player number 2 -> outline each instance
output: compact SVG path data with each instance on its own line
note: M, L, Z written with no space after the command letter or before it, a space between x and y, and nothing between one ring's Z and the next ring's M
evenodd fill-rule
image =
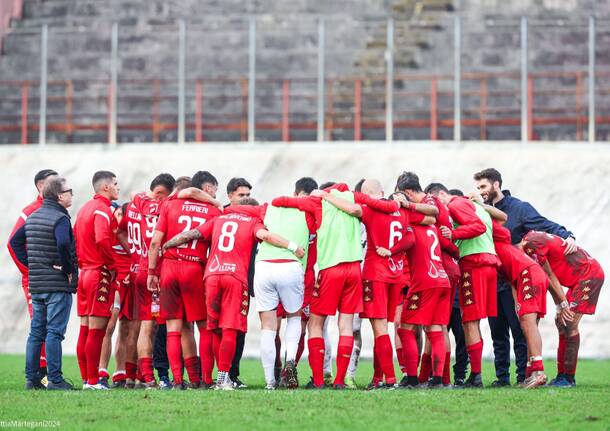
M229 221L223 224L221 228L221 234L219 238L218 245L218 250L225 252L229 252L233 250L235 243L235 235L237 231L238 226L237 222Z
M440 262L441 258L439 254L438 253L439 242L438 237L435 231L429 228L426 232L427 236L431 237L433 238L433 242L430 249L431 260L437 261Z
M192 228L196 228L202 225L206 222L206 219L198 217L194 217L183 215L178 218L178 224L185 224L184 232L190 231ZM194 250L197 245L197 239L195 239L190 242L191 246L189 247ZM176 248L188 248L188 243L181 245ZM193 227L193 223L198 223L197 226Z

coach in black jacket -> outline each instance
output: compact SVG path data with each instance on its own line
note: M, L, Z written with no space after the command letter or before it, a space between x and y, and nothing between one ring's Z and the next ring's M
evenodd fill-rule
M67 187L65 179L57 177L48 181L43 191L43 206L29 216L24 226L18 230L11 240L11 245L18 259L29 268L29 288L32 299L33 316L26 348L26 389L43 389L39 364L39 354L42 342L46 342L46 353L48 376L48 390L66 390L73 389L72 385L64 380L61 369L62 353L61 343L64 338L72 303L72 294L76 292L78 272L74 237L67 208L72 205L72 190Z
M490 168L474 174L478 189L485 202L505 212L508 216L508 220L504 226L511 231L512 244L517 244L530 230L537 230L560 236L565 239L566 254L576 251L576 247L574 235L564 227L547 219L538 213L532 205L511 196L508 190L502 191L502 176L496 169ZM498 316L489 318L494 350L494 358L497 380L491 386L505 386L510 385L509 369L510 365L510 346L509 327L514 341L514 350L516 361L518 382L524 381L527 361L527 345L516 313L511 284L500 276L498 283Z

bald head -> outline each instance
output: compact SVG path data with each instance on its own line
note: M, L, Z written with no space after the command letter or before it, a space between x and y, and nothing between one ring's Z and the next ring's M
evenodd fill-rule
M383 188L379 180L373 179L366 179L362 184L362 193L366 194L374 198L382 198L384 194L383 192Z

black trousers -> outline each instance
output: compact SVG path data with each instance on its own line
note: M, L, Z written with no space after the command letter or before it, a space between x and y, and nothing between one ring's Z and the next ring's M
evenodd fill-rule
M236 349L235 353L229 373L230 378L233 382L240 374L240 362L243 354L245 342L245 333L238 331L236 338Z
M462 325L461 314L459 308L453 307L452 309L451 316L448 328L453 334L456 342L455 351L455 363L453 367L454 381L458 379L465 379L467 369L469 361L466 346L464 333Z
M514 343L514 352L516 360L516 368L517 380L521 381L525 379L525 375L527 362L527 346L525 338L520 326L519 320L515 310L515 305L511 289L503 289L498 292L497 302L498 308L497 317L489 317L489 321L493 343L494 355L494 362L497 380L506 382L510 382L510 337L509 330L512 335Z
M161 324L163 325L158 325L158 327L154 343L153 354L153 365L157 372L159 377L168 377L169 363L166 348L167 332L167 328L165 324Z

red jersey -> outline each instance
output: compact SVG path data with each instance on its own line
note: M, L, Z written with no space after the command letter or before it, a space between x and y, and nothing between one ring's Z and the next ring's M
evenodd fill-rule
M220 210L209 204L199 201L186 199L170 198L162 206L159 218L154 230L164 233L164 243L178 234L197 228L210 221L221 214ZM177 247L169 249L164 252L164 258L178 260L183 260L195 262L206 262L209 245L209 242L196 239Z
M204 224L196 228L201 232L203 241L210 241L210 251L203 279L213 275L231 275L244 284L248 284L248 273L253 247L257 241L256 232L265 228L260 218L238 213L217 216L212 222Z
M541 266L548 262L552 270L561 284L566 287L571 288L578 286L580 281L587 279L592 272L597 272L600 267L599 263L593 258L583 249L578 247L576 252L566 255L564 254L565 250L562 237L538 231L531 231L523 237L525 242L524 251L541 265Z
M140 225L141 245L140 266L144 268L148 268L148 251L160 212L162 201L151 199L145 193L140 193L134 197L132 203L134 204L141 216Z
M115 240L112 249L114 260L114 266L117 272L117 273L124 274L128 273L130 270L132 262L132 258L124 249L120 243L115 236Z
M119 225L119 230L123 231L127 233L128 242L130 246L131 262L135 265L139 264L142 253L142 239L141 226L142 216L133 201L127 206L127 209Z
M373 210L367 206L363 206L361 220L366 228L367 245L362 274L362 278L365 280L377 281L387 283L399 283L403 274L403 268L405 253L401 252L388 257L382 257L377 254L376 247L382 247L390 250L407 235L412 235L413 233L409 226L409 217L407 211L398 211L388 214Z
M439 236L435 225L428 226L411 223L415 236L415 245L406 252L409 259L409 265L411 273L411 284L409 292L415 292L435 288L450 288L449 280L442 264Z
M444 237L440 232L440 228L444 226L450 229L453 229L452 221L447 207L442 203L438 197L431 195L426 195L426 198L424 198L423 203L436 206L439 212L436 218L436 226L441 249L441 255L443 266L448 276L452 276L459 277L460 271L458 263L456 259L459 259L459 248L449 239Z
M496 252L501 264L498 269L503 276L515 286L516 286L521 277L521 272L537 263L529 257L529 256L512 244L510 231L494 220L492 221L493 231L493 239Z
M38 196L35 201L34 201L24 208L23 209L13 228L8 240L7 245L8 250L11 257L21 273L24 276L28 274L28 268L21 263L17 258L13 250L10 245L10 242L15 233L24 225L27 219L33 212L37 210L42 206L43 200L42 196Z
M112 270L114 263L114 257L112 251L112 246L115 240L115 233L118 226L112 212L109 200L97 194L78 211L74 228L79 268L84 269L98 269L104 266Z

